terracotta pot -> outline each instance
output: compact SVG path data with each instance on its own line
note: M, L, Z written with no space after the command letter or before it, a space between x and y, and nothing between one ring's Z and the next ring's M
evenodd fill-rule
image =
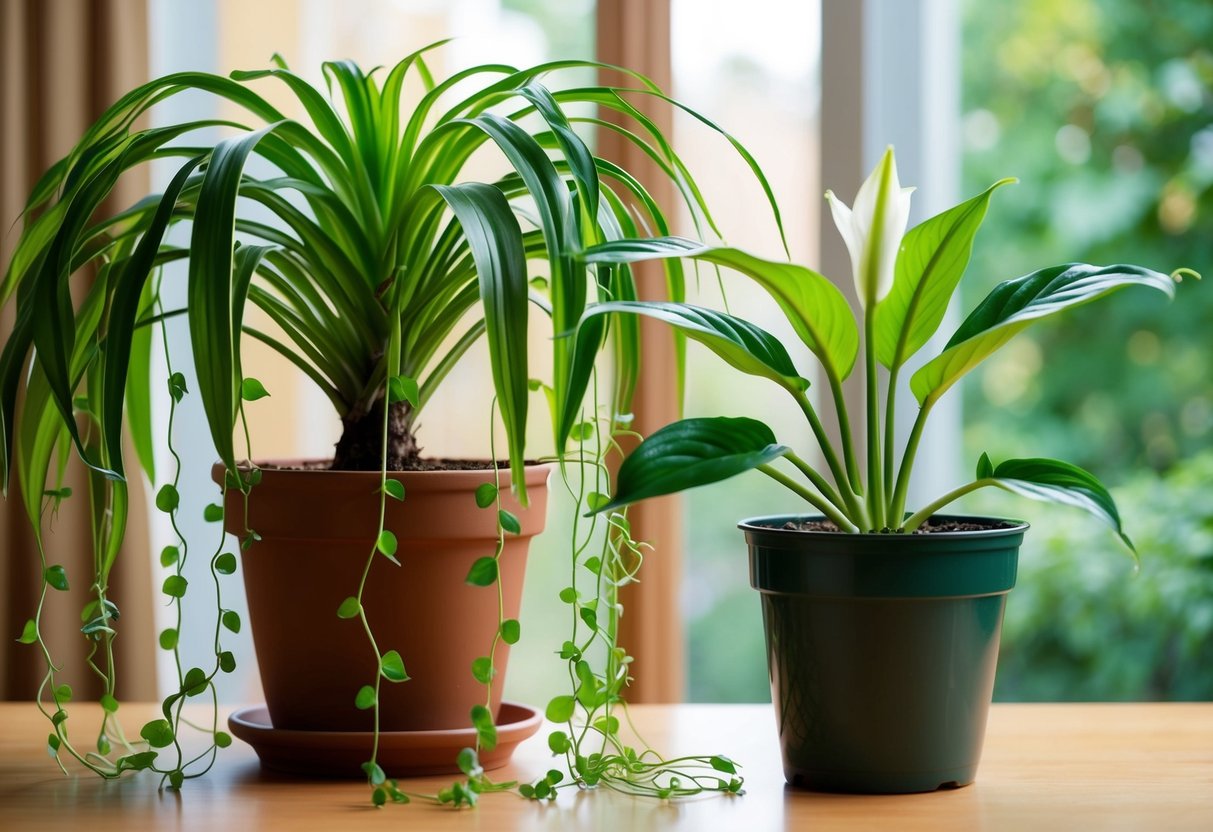
M374 683L379 662L358 619L338 619L336 610L345 598L355 595L378 528L379 473L289 469L301 462L269 462L246 504L241 492L229 488L225 504L225 529L241 538L250 527L262 538L241 555L252 632L270 717L276 728L299 730L370 731L373 712L354 707L359 687ZM387 500L386 527L397 535L399 568L382 555L375 556L364 594L364 607L380 651L398 650L404 661L409 681L381 684L381 731L413 731L466 727L472 706L484 703L484 686L473 680L472 660L488 654L498 622L496 588L466 585L465 578L475 559L493 555L497 534L495 509L478 509L473 496L478 485L493 481L492 470L388 473L405 486L405 501ZM507 535L500 571L506 618L518 618L528 543L544 526L550 465L536 465L525 471L530 508L524 511L507 491L508 473L502 472L502 505L521 519L521 535ZM503 641L497 646L491 708L498 714L509 649ZM211 476L221 483L224 470L216 463Z

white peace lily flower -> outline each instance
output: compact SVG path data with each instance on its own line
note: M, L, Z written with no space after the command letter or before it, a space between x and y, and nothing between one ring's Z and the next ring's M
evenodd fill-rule
M847 246L851 259L856 292L862 306L869 310L892 289L896 257L907 226L912 188L902 188L899 181L892 146L886 149L880 162L859 189L852 210L829 190L826 194L834 221Z

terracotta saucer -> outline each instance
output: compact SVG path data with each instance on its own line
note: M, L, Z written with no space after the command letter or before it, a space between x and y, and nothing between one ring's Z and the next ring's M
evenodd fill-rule
M247 707L232 714L228 720L231 733L254 747L263 768L285 773L314 776L362 778L361 764L369 759L372 737L370 732L305 731L273 728L266 706ZM386 732L380 734L379 763L391 778L457 773L456 757L461 749L475 745L475 730L468 727L458 729ZM493 751L481 751L480 762L485 770L500 768L508 762L517 745L537 732L543 721L542 713L527 705L503 701L497 723L498 743Z

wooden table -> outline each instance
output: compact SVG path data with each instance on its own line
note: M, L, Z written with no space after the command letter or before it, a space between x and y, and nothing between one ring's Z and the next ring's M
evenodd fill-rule
M478 809L457 811L418 804L371 809L361 784L325 781L299 782L262 774L251 749L236 741L206 778L190 782L181 794L157 791L157 778L142 774L109 783L84 775L62 776L45 753L46 723L30 704L0 703L0 831L47 830L191 829L236 832L253 829L566 830L737 830L759 832L782 829L929 830L1008 830L1084 832L1091 830L1213 830L1213 704L996 705L991 715L984 758L976 785L957 790L906 796L846 796L793 791L783 784L771 707L694 705L634 707L633 716L641 733L666 753L722 753L744 764L747 793L741 797L708 797L667 804L605 792L565 792L555 804L527 802L510 795L487 795ZM551 766L543 731L521 747L510 769L498 771L496 779L535 777ZM124 723L132 734L154 708L123 705ZM75 706L72 718L78 737L90 715L89 705ZM430 791L451 780L410 780L411 790Z

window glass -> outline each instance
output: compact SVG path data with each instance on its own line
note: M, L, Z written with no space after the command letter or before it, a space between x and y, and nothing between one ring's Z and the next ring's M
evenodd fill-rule
M1019 336L966 385L967 457L1056 456L1088 468L1109 483L1143 559L1139 575L1112 535L1072 510L1019 504L1002 494L969 503L996 513L1030 516L1036 528L1027 537L1018 585L1009 602L996 695L1008 699L1213 699L1213 510L1207 495L1213 471L1213 376L1210 359L1213 294L1187 280L1171 305L1149 292L1129 290ZM964 4L963 123L965 191L973 194L1001 176L1018 175L1023 184L999 191L979 238L967 280L965 307L970 308L998 281L1058 262L1139 263L1166 272L1183 265L1208 273L1213 209L1213 7L1201 0L1148 4L1127 0L1072 0L1064 3L969 0Z
M770 180L781 208L792 259L810 265L817 262L816 232L823 200L819 171L818 130L820 18L818 3L795 0L752 0L743 4L718 0L675 0L672 11L674 95L734 134L755 155ZM686 547L682 599L687 629L688 701L764 701L769 699L759 599L749 585L746 547L735 522L745 517L803 511L786 490L754 471L729 481L689 492L685 498ZM685 115L676 122L676 145L697 178L727 242L771 259L785 257L776 226L761 190L726 142ZM808 449L812 440L786 393L769 382L741 375L704 348L692 343L688 348L687 416L748 416L766 421L784 443ZM691 292L693 301L732 311L781 337L802 374L811 378L812 360L766 293L741 276L703 271Z

